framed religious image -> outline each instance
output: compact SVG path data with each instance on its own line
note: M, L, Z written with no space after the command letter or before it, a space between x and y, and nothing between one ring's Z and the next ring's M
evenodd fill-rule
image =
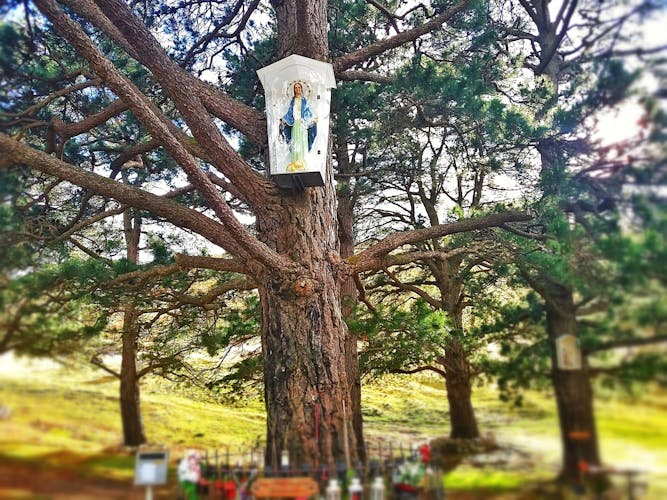
M330 64L296 55L292 55L257 71L265 91L269 156L269 174L279 187L291 189L303 189L307 187L323 186L327 177L329 117L331 90L335 85L332 68Z

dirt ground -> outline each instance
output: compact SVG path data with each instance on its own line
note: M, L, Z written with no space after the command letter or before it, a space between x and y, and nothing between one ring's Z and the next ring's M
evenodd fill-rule
M137 500L146 498L145 489L141 487L136 487L129 482L110 479L80 477L72 471L64 469L38 468L23 464L4 464L0 462L0 499L28 499L79 500ZM155 487L154 492L154 499L172 499L177 498L177 490L173 487Z

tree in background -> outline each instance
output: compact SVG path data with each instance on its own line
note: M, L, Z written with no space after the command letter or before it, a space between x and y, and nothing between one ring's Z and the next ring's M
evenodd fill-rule
M368 238L378 238L389 228L421 228L461 219L468 215L488 213L517 200L519 183L529 177L530 163L524 158L532 127L517 105L504 103L504 95L496 90L508 75L506 69L496 64L498 56L493 44L494 37L485 31L485 11L475 11L471 18L456 24L458 38L446 45L440 40L422 45L412 60L400 69L402 77L396 84L395 106L387 110L367 160L378 172L370 177L375 194L367 203ZM502 249L479 233L474 236L463 235L420 242L411 247L414 263L388 259L382 272L370 277L366 286L370 300L396 301L388 289L419 297L434 309L444 311L448 319L438 341L409 349L413 356L406 357L398 352L396 360L382 360L376 347L389 339L377 336L365 361L391 371L412 372L429 369L445 377L450 412L451 438L477 438L479 431L472 404L472 382L474 374L470 356L485 344L468 335L464 317L475 317L475 302L482 299L483 289L493 284L492 269L502 261ZM414 343L422 342L423 337L418 333Z
M555 340L566 333L581 340L582 333L576 312L594 298L593 288L601 290L609 286L604 258L591 244L609 230L618 231L621 187L620 179L625 176L631 163L595 156L601 152L592 142L591 119L604 108L621 103L633 80L633 75L624 69L619 59L639 52L649 54L657 48L621 45L629 40L636 23L659 7L649 1L631 6L618 5L618 11L594 3L562 2L557 10L538 2L521 2L524 11L500 9L494 11L497 27L506 34L505 43L510 55L530 43L531 49L519 62L535 76L534 86L523 94L536 97L535 119L544 127L535 144L541 167L541 198L538 205L543 230L533 234L534 240L543 242L521 250L526 241L510 248L522 276L543 300L552 364L552 380L558 408L563 448L563 468L560 476L567 482L576 482L580 477L582 463L599 464L600 460L593 408L593 397L589 367L585 362L581 370L558 369L554 347ZM530 232L519 233L523 237L530 237Z

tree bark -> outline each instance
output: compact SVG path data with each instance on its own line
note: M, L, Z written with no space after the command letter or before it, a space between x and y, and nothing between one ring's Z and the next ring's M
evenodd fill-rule
M352 407L346 369L345 340L347 329L342 317L340 303L340 289L336 261L330 257L338 252L338 243L333 182L328 182L324 188L312 188L300 193L284 193L281 209L273 211L271 217L258 217L257 222L259 236L269 247L301 264L291 272L278 273L269 270L259 279L262 316L262 335L267 426L266 464L278 467L281 452L287 449L292 467L299 467L304 464L325 464L331 467L343 458L351 465L357 462L356 441L347 418Z
M258 238L270 248L295 263L292 270L268 270L258 278L262 313L262 336L267 426L266 464L278 467L281 451L287 450L292 468L307 464L333 466L343 458L349 466L358 462L356 440L349 421L352 404L345 357L347 328L342 318L338 269L339 242L336 215L336 195L334 190L329 147L326 186L295 193L281 193L280 206L272 206L257 214ZM277 17L279 57L296 54L323 61L329 59L325 0L282 0L272 2Z
M137 367L138 341L138 323L139 315L133 304L127 304L124 308L120 378L120 405L124 442L125 446L138 446L146 442L140 407L140 396L139 377ZM139 246L141 231L141 217L133 210L128 209L123 213L124 225L124 234L126 245L126 253L128 260L136 264L138 260Z
M593 393L585 361L581 370L561 370L557 367L555 349L552 357L553 375L553 384L557 404L563 452L561 479L568 483L573 483L581 480L580 464L599 465L600 459L593 404ZM546 304L547 331L549 339L553 342L560 336L566 334L577 336L577 325L572 292L568 287L552 282L542 290Z
M271 4L276 12L278 35L278 60L293 54L297 54L307 57L320 60L327 60L329 55L328 42L327 2L322 0L271 0Z
M472 390L470 365L464 347L456 337L450 337L445 346L446 356L446 374L445 378L450 417L450 438L473 439L479 437L479 431L471 399Z
M429 262L429 266L438 284L441 296L442 308L446 311L452 322L455 329L453 333L446 336L444 361L445 369L445 380L450 416L450 437L458 439L474 439L479 437L479 430L472 402L472 373L468 354L461 340L464 334L463 314L464 310L463 302L464 286L461 276L461 268L463 260L463 254L458 254L446 260Z
M140 407L140 392L136 361L138 348L137 342L138 338L137 325L138 316L133 305L129 304L124 307L124 316L122 338L122 355L120 375L120 405L124 442L125 446L138 446L146 442Z

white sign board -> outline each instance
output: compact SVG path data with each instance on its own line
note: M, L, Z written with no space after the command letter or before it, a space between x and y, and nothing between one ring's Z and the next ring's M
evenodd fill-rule
M168 452L164 450L144 450L137 451L135 466L135 485L142 485L146 486L157 485L162 485L167 483Z
M270 176L280 187L296 189L312 186L323 186L326 178L326 166L328 154L329 119L331 95L330 89L335 87L333 68L330 64L297 55L292 55L257 71L265 91L267 125L270 165Z
M578 340L574 335L568 334L564 334L555 339L556 348L557 362L558 369L563 370L578 370L582 369L582 354L578 344Z

